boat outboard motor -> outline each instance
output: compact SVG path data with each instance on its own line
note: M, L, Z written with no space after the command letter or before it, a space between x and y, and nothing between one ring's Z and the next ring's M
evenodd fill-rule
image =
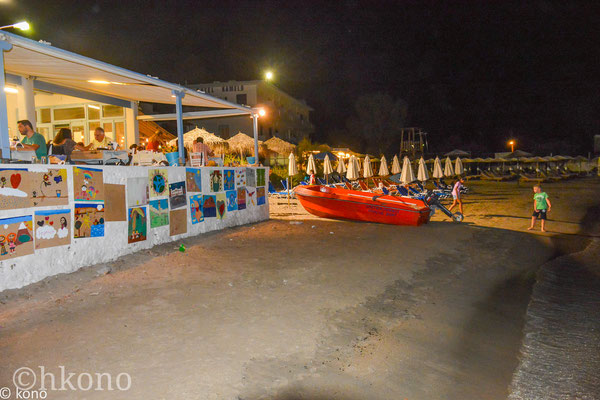
M433 191L428 191L424 201L430 208L432 211L432 213L435 212L435 209L439 209L445 214L449 217L455 222L461 222L463 219L463 215L459 212L453 213L440 203L437 193L436 195Z

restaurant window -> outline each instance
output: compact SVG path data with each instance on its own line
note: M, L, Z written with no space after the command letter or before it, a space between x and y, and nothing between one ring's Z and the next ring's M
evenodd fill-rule
M125 123L123 122L115 122L115 137L117 142L121 149L125 149L126 148L125 127Z
M103 126L105 133L106 136L113 141L115 140L114 132L113 130L113 126L112 122L106 122L108 123L103 123Z
M60 108L53 109L54 120L62 120L85 119L85 110L83 106L78 107Z
M84 124L73 124L71 125L72 137L75 142L83 142L85 145L85 139L84 141L85 133Z
M236 97L236 103L241 104L247 104L247 95L245 94L237 94Z
M51 121L51 109L49 108L44 108L40 110L40 122L43 123L50 123Z
M122 117L124 113L122 107L111 105L103 105L102 108L103 117L105 118L116 117Z
M93 120L101 119L100 118L100 106L96 105L88 105L88 119Z

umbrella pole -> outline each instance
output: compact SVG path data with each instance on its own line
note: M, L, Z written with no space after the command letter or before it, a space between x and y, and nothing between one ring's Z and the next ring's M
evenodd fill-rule
M288 208L290 205L290 178L288 175L287 182L287 190Z

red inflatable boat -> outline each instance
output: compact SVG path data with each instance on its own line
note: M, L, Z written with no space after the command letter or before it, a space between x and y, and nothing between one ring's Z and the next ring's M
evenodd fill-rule
M295 193L303 207L310 213L320 217L354 220L389 224L418 226L429 221L430 209L422 200L352 190L315 185L297 186Z

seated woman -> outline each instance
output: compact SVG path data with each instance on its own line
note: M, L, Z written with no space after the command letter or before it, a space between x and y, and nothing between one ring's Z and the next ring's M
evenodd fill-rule
M70 129L66 128L61 128L58 133L54 140L52 145L53 147L52 153L56 155L66 155L68 160L70 160L70 157L74 149L79 150L85 150L85 147L75 142L72 138L72 133Z

